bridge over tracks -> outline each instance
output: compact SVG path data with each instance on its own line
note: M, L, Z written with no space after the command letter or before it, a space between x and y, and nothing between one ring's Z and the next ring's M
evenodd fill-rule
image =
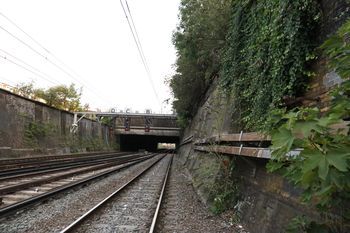
M120 146L121 150L126 151L134 151L142 149L153 151L157 149L158 143L172 143L179 144L180 129L177 124L177 119L176 115L170 114L158 114L136 113L123 113L101 112L100 113L94 112L93 114L99 119L107 117L112 119L112 125L114 133L117 139L117 142ZM81 112L75 114L75 122L79 121L78 116L83 116L93 113L87 113Z

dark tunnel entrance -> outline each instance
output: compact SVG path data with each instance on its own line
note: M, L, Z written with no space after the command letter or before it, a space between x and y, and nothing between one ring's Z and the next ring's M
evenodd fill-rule
M161 136L141 135L119 135L120 139L120 150L123 151L137 151L142 150L151 151L153 152L157 150L158 143L173 143L178 144L179 142L179 137L171 136Z

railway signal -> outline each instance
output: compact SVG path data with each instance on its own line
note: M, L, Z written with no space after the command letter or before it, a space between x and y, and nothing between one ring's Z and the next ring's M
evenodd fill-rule
M130 129L130 119L127 117L126 116L124 123L125 131L129 131Z
M146 117L145 118L145 132L149 132L150 131L150 127L151 123L152 123L150 118Z

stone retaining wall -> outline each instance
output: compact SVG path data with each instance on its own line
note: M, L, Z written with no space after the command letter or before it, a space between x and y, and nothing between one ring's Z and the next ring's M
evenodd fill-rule
M79 123L78 133L74 135L70 133L70 126L72 126L74 114L54 108L40 102L25 98L5 90L0 89L0 158L36 154L49 154L66 153L84 151L89 151L109 148L113 142L113 133L108 127L90 119L82 119Z

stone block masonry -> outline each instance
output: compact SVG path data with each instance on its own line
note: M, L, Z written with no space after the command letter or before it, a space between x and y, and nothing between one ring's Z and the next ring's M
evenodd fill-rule
M21 156L37 154L54 154L100 150L106 149L113 144L113 133L107 125L102 125L94 120L86 119L82 119L79 123L79 128L76 135L70 134L70 127L73 122L73 114L69 112L60 110L49 106L43 103L19 96L8 91L0 89L0 158Z

